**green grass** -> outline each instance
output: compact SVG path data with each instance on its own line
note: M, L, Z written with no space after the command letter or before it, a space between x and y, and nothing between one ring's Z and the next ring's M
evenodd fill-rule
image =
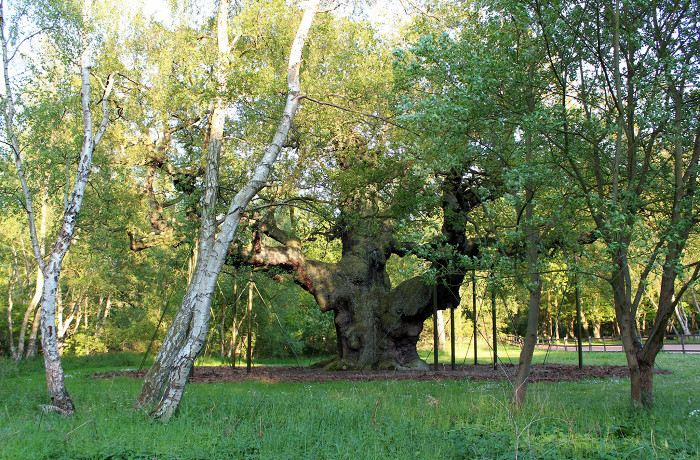
M561 351L536 349L533 354L533 364L552 363L557 363L578 365L578 354L574 351ZM626 365L624 354L620 352L587 352L584 346L583 359L583 365ZM515 346L499 343L497 348L499 363L518 365L520 348ZM473 349L466 346L457 345L455 355L455 364L474 364L474 354ZM487 364L493 362L492 353L490 346L486 346L480 342L477 351L478 364ZM421 349L418 354L431 365L433 362L432 349ZM445 352L441 351L438 357L441 363L451 363L448 344ZM698 356L698 362L700 365L700 356Z
M700 355L660 354L658 367L675 372L655 378L655 408L650 411L629 407L629 383L628 379L602 380L574 383L541 383L529 385L526 407L516 413L508 403L511 391L508 382L477 382L469 380L436 382L395 381L276 384L253 382L230 384L188 384L179 412L167 426L130 409L141 382L121 377L97 381L86 375L115 368L137 368L142 357L124 354L66 359L67 386L79 410L73 418L39 412L38 405L47 403L42 362L34 361L17 366L0 359L0 459L78 458L123 459L265 458L280 459L396 458L400 459L471 458L700 458ZM622 353L585 353L584 364L624 364ZM551 352L547 362L577 363L576 353ZM506 353L517 362L517 349L505 346L498 351L507 363ZM542 362L546 352L537 350L534 362ZM442 362L450 362L449 355L440 355ZM483 349L483 363L491 360ZM216 364L212 358L201 363ZM282 364L295 365L295 359Z

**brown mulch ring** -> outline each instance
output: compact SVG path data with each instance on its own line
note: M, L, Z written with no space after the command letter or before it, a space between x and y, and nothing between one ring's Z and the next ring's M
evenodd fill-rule
M451 370L449 365L441 365L437 371L326 371L302 367L280 366L257 366L252 368L252 372L247 374L245 367L215 366L196 367L190 382L199 383L258 381L269 383L291 382L362 381L389 380L415 380L419 381L468 379L477 380L512 380L517 369L516 365L507 364L501 365L495 371L492 365L481 364L479 365L458 365L455 371ZM574 365L556 364L534 364L531 371L530 382L545 382L576 381L587 379L623 378L630 377L627 366L585 366L581 369ZM147 370L135 371L125 370L94 374L92 378L111 378L115 376L125 376L135 378L143 378ZM656 369L655 374L670 374L670 372Z

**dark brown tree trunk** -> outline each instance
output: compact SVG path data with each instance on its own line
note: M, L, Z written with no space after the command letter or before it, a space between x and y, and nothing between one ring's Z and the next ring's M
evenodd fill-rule
M344 210L342 221L342 257L336 264L306 259L301 250L301 241L278 228L272 218L258 222L252 248L234 250L233 257L245 263L267 267L284 267L295 273L295 281L312 295L323 312L334 311L339 356L325 367L333 369L428 369L427 364L419 358L416 347L425 320L433 314L432 298L433 286L424 282L422 277L411 278L392 288L386 269L387 260L393 254L404 254L406 250L397 246L391 234L391 228L364 211L372 205L367 197L360 197ZM437 285L438 309L445 309L458 306L460 301L459 289L467 271L452 270L439 275ZM443 226L442 232L451 248L463 255L475 256L476 245L466 239L464 224L447 219ZM457 200L455 194L465 193L461 177L455 175L446 179L443 189L443 207L464 206L465 199ZM272 248L262 244L263 233L282 245ZM445 267L448 260L433 261L435 267ZM346 217L346 213L365 217L361 220ZM470 195L471 205L476 206L476 199Z
M532 361L533 354L537 341L537 337L541 299L542 282L539 271L538 255L539 249L539 231L534 222L534 213L535 207L533 203L534 191L532 179L528 178L525 183L525 217L523 228L527 241L527 265L530 276L527 284L529 295L527 328L519 359L518 369L513 383L514 387L512 399L517 407L522 407L525 398ZM525 139L526 145L526 162L531 165L533 160L532 147L532 133L528 132ZM529 112L534 112L534 97L530 89L527 99ZM534 81L534 63L529 66L529 80Z
M423 328L423 323L432 313L432 287L423 283L419 277L409 279L392 290L385 268L390 249L377 239L347 235L343 238L344 254L338 263L332 264L306 259L290 238L287 245L270 248L257 245L257 249L237 255L256 265L287 267L295 272L297 283L313 295L322 311L334 311L338 344L338 358L328 365L328 369L401 369L416 368L427 369L427 365L417 355L416 344Z

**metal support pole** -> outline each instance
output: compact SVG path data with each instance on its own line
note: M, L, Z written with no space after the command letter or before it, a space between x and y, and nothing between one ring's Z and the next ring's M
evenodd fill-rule
M450 332L451 340L451 369L454 370L456 369L455 354L455 322L454 308L450 308L450 322L451 328Z
M477 333L477 312L476 289L476 283L475 270L472 270L472 281L473 319L473 335L474 357L474 365L478 365L477 352L477 342L478 338Z
M231 340L230 344L231 360L231 367L235 369L236 365L236 348L237 336L238 332L236 328L237 321L238 305L238 285L237 280L238 279L234 278L233 294L234 302L234 310L232 326Z
M438 371L438 355L439 341L438 332L437 309L437 285L434 285L433 292L433 326L434 332L433 336L434 352L434 371Z
M497 361L498 357L497 350L497 335L496 312L496 294L494 289L491 293L492 312L493 334L493 368L497 370Z
M575 293L577 313L578 345L578 355L579 367L581 370L583 366L582 353L582 316L581 309L580 294L578 280L578 272L575 275Z
M250 374L252 365L252 354L251 350L252 344L252 312L253 290L253 286L252 271L250 274L248 286L249 290L248 297L248 309L247 313L248 317L247 345L247 373Z

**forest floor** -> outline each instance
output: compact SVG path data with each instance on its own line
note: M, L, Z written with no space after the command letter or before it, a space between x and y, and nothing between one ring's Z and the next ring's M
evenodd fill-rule
M457 365L455 370L451 370L449 365L440 364L437 371L327 371L298 366L254 366L248 374L245 367L217 366L206 366L196 367L189 381L195 383L258 381L271 383L290 382L359 381L392 380L413 380L420 381L468 379L475 380L512 380L517 369L517 365L507 364L500 365L494 370L492 364L464 365ZM626 378L630 376L627 366L584 366L581 370L577 365L553 364L536 364L531 367L530 382L543 382L578 381L586 379ZM117 376L125 376L135 378L143 378L147 370L122 370L93 374L92 378L111 378ZM657 369L654 374L670 374L670 371Z

